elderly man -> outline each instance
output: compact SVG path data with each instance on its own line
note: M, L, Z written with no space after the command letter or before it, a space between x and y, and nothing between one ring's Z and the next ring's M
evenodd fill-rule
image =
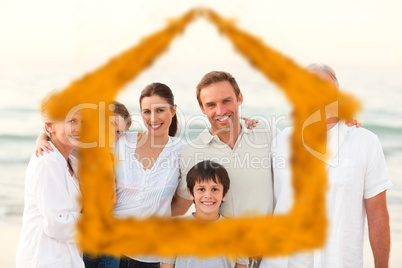
M363 267L363 242L365 218L367 213L369 236L376 267L388 267L390 247L390 234L389 219L386 202L386 191L392 184L388 175L381 145L376 135L366 129L353 127L349 128L342 124L334 114L326 115L327 123L327 147L331 152L332 158L327 161L328 178L330 187L327 197L327 210L329 222L329 229L326 246L321 250L293 255L287 258L264 259L259 267L354 267ZM292 205L291 168L288 160L286 168L278 168L273 164L274 178L274 184L275 214L287 213ZM290 159L289 143L292 132L292 128L287 128L275 138L275 147L271 148L273 154L282 159ZM334 72L329 66L320 64L308 65L307 70L332 83L338 88L338 81Z

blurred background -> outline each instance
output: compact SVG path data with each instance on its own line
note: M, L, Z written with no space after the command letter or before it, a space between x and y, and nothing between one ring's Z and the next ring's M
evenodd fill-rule
M387 193L391 222L392 247L390 267L402 266L402 257L396 254L402 250L402 143L402 34L401 0L333 1L305 0L263 1L220 0L184 1L172 0L102 1L0 0L0 238L0 257L3 267L14 267L14 256L20 233L23 199L25 169L34 150L36 137L42 132L39 108L41 100L48 91L65 88L72 81L104 64L112 57L135 45L144 37L164 27L168 19L180 16L191 8L201 6L212 8L223 17L235 19L238 27L262 39L264 43L286 55L302 66L315 62L328 64L336 71L341 89L355 95L363 103L363 110L357 117L364 127L376 133L382 143L390 175L394 185ZM151 82L164 82L172 88L179 110L182 137L191 139L204 128L206 119L201 114L195 96L195 87L203 75L212 70L226 70L236 77L244 96L244 103L241 110L244 116L270 120L281 129L292 124L291 107L280 90L246 62L244 58L235 51L229 40L219 34L215 27L204 19L198 19L187 27L186 31L172 42L168 51L123 89L118 99L128 107L133 116L134 123L130 130L142 130L138 100L140 91ZM365 240L365 267L374 267L368 239ZM201 118L188 124L194 117Z

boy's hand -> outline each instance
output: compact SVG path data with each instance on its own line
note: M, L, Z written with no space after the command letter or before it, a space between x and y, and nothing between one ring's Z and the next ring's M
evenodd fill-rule
M47 153L49 153L49 150L53 152L54 151L49 142L48 141L48 136L43 133L37 138L36 143L36 148L35 153L36 157L39 157L39 155L43 156L43 151L45 151Z
M259 121L255 119L245 118L247 117L241 117L241 119L245 120L245 124L248 130L249 129L253 129L255 126L256 128L256 126Z

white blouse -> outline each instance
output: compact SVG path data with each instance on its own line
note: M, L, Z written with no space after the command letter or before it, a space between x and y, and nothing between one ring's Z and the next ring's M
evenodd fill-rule
M116 217L136 217L138 218L152 216L158 216L171 217L171 201L178 185L180 157L185 143L179 138L170 137L168 142L154 164L151 169L144 170L143 166L135 156L135 151L137 144L137 133L127 133L121 136L117 142L115 147L118 164L116 168L116 172L117 204L114 210Z
M76 233L75 226L81 211L81 205L79 201L81 195L78 181L75 176L70 175L65 158L61 154L51 142L54 152L39 157L37 158L34 154L31 158L26 173L24 198L25 202L21 237L18 246L16 257L16 267L84 267L80 252L74 239ZM70 156L70 162L74 168L76 161L76 157Z

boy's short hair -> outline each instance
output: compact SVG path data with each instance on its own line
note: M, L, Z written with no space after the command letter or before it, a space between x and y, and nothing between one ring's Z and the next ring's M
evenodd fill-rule
M132 122L131 116L128 110L125 105L119 102L115 101L111 103L110 108L112 112L116 114L121 116L124 120L126 124L127 128L128 128L131 126Z
M199 163L192 167L188 173L186 177L187 187L193 196L193 190L196 183L200 183L206 181L212 180L213 182L223 184L223 196L225 196L229 189L230 185L230 180L228 174L226 170L223 166L218 163L208 160Z

